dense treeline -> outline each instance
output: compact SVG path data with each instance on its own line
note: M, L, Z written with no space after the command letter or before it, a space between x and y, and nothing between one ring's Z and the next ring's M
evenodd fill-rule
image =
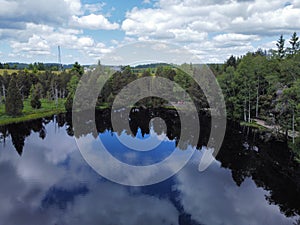
M300 49L298 36L294 32L287 44L282 35L277 42L277 50L249 52L245 56L239 57L231 56L223 65L217 64L209 66L216 75L224 94L226 102L228 117L234 120L250 122L255 118L263 119L270 124L277 125L287 134L289 130L299 129L300 117ZM80 79L83 74L83 67L76 62L71 70L55 73L50 70L42 71L24 69L10 75L6 72L0 77L0 99L6 106L6 112L10 115L19 115L22 111L22 101L29 98L32 106L35 110L41 107L39 99L44 98L55 101L61 98L66 99L65 107L69 112L72 108L74 95ZM93 73L113 73L112 77L106 83L98 98L98 106L110 107L116 97L125 86L138 78L147 77L154 79L158 77L164 77L179 84L189 95L199 108L208 108L207 100L199 87L189 74L198 73L197 67L190 64L184 64L178 67L162 64L158 64L154 67L147 65L143 67L132 68L128 66L123 67L119 70L113 71L107 67L101 66L100 63ZM138 106L154 107L163 105L167 102L161 98L149 97L138 102ZM174 88L171 101L180 102L188 101L186 93ZM90 81L96 85L103 77L98 76ZM39 69L44 69L42 64L31 65ZM141 87L136 87L136 92L143 91ZM128 96L123 96L125 101ZM22 98L18 102L17 98Z
M300 57L299 38L295 32L289 41L289 46L285 48L286 42L282 35L277 42L277 50L272 50L268 52L260 50L252 53L248 53L244 56L239 58L232 56L228 59L223 68L223 72L218 75L218 80L221 86L226 101L228 117L235 120L251 122L253 118L259 118L264 120L273 125L279 125L282 130L287 136L289 130L299 129L300 119Z
M201 89L191 77L191 73L192 74L197 72L193 65L189 64L183 64L177 67L168 65L159 65L155 68L138 69L127 66L124 67L119 71L114 72L104 87L98 98L98 105L106 104L110 107L115 98L125 86L139 78L151 77L152 81L157 84L154 80L158 77L166 78L168 80L176 82L183 89L174 88L169 96L172 102L179 102L183 103L188 100L188 96L192 97L192 99L196 104L197 108L203 108L207 107L207 102L205 97ZM166 106L168 102L162 98L156 97L150 97L140 100L135 106L152 107L157 107ZM143 85L134 87L136 93L140 93L152 87L143 87ZM129 96L124 95L125 96L121 96L125 103ZM184 89L187 93L183 92ZM168 94L167 92L162 94ZM160 88L158 87L153 87L154 88ZM101 79L101 76L98 78Z
M26 69L31 70L36 72L39 71L59 71L67 69L71 69L73 68L73 64L68 64L50 63L36 62L28 64L27 63L11 62L0 62L0 69L9 70L7 69L21 70ZM89 67L89 65L84 65L84 67Z
M59 73L55 73L52 71L41 71L29 70L25 69L9 74L8 71L4 71L2 76L0 76L0 104L5 104L5 111L7 115L16 116L22 114L23 104L23 100L29 99L32 107L33 108L37 109L41 107L40 99L44 99L53 100L57 104L58 99L64 99L69 95L69 91L68 84L73 77L77 77L78 80L83 73L83 67L76 62L71 70L63 71Z

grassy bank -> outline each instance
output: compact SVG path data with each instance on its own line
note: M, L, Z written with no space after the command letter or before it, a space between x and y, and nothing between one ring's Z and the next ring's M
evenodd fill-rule
M6 125L8 124L21 122L31 120L45 117L60 113L65 112L64 101L66 100L62 99L59 99L58 103L56 106L55 101L50 101L46 99L41 99L42 107L39 109L33 109L30 104L30 100L26 100L23 102L24 106L22 115L15 117L9 116L5 114L5 105L3 104L0 105L0 125Z

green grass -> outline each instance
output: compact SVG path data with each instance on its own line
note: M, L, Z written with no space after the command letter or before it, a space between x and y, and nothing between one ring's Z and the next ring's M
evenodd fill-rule
M102 103L101 105L97 105L96 108L97 109L101 110L110 108L110 104L108 103Z
M250 122L252 123L246 122L242 121L244 122L240 122L240 125L243 126L254 128L262 131L266 130L268 129L260 125L255 122Z
M7 71L8 75L11 75L12 73L16 73L19 71L15 69L0 69L0 75L3 75L4 71Z
M30 100L28 100L28 99L23 102L24 106L22 115L15 117L10 116L6 114L5 113L5 105L3 104L0 105L0 125L6 125L8 124L21 122L31 120L45 117L60 113L65 112L65 109L64 104L65 100L63 99L59 99L57 107L54 101L50 101L46 99L41 99L42 107L39 109L33 109L30 104Z

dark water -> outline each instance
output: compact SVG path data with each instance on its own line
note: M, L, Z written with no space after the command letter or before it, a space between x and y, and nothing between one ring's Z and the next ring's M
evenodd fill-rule
M53 117L30 122L0 127L0 225L38 225L42 224L103 225L133 225L204 224L214 225L224 224L228 225L259 224L296 224L300 214L300 168L292 159L292 154L285 143L272 141L268 142L262 141L259 134L254 131L229 123L224 143L222 148L213 164L204 172L199 172L198 168L209 134L209 119L201 116L201 134L196 151L189 163L176 175L160 183L143 187L130 187L111 182L97 174L84 160L75 142L70 117L65 114ZM146 110L131 114L130 126L136 137L128 136L126 131L112 131L109 111L97 112L97 124L98 136L108 148L112 149L111 154L122 161L136 165L159 162L170 154L178 142L180 134L180 123L175 112L166 110L150 111ZM161 127L149 127L149 120L157 115L165 119L168 130L161 145L147 156L141 153L136 155L117 141L116 136L128 138L146 139L155 134L159 138L163 133ZM90 135L88 129L80 135Z

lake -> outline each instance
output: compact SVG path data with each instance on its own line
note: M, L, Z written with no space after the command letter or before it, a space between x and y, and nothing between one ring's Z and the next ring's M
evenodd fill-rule
M292 160L292 154L286 143L273 140L264 141L263 134L231 122L228 123L225 139L219 154L207 170L200 173L198 167L210 133L210 119L200 114L200 136L197 146L190 146L189 140L185 140L186 146L180 146L182 154L188 154L188 147L197 148L191 159L178 173L161 182L146 186L126 186L111 181L101 176L86 162L78 148L74 135L71 116L66 113L48 118L0 127L0 225L7 225L57 225L83 225L95 224L106 225L161 225L169 225L173 224L190 225L207 224L212 225L275 224L300 224L300 166ZM148 165L164 160L177 146L180 135L180 123L177 113L172 110L145 110L136 111L130 115L130 126L133 136L126 130L113 130L108 110L97 111L96 116L97 134L91 133L89 129L81 132L80 136L92 135L95 139L101 139L113 157L128 164L137 166ZM162 140L161 144L150 152L137 152L121 144L119 138L131 141ZM158 116L165 120L167 130L148 122L153 118ZM123 112L113 112L121 116ZM108 172L115 173L117 170Z

